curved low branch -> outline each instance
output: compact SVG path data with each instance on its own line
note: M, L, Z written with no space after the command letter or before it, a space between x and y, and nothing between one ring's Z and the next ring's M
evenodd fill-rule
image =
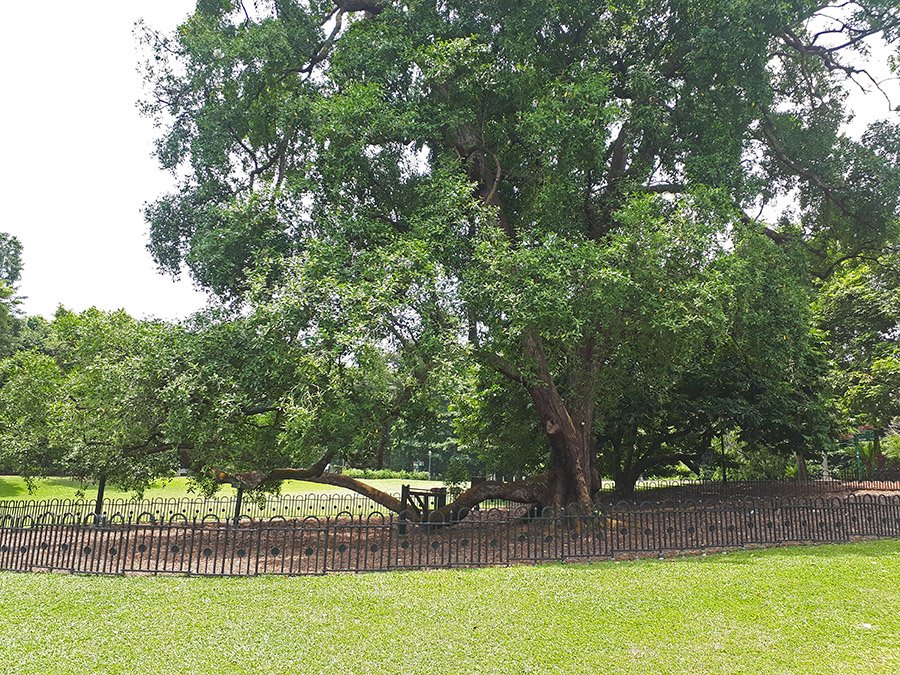
M485 500L494 499L502 499L523 504L541 503L545 496L547 488L547 478L544 474L518 481L508 482L488 481L474 485L460 494L456 500L442 508L429 513L429 522L454 522L462 519L476 506Z
M342 487L362 495L394 513L401 513L403 506L399 499L360 480L340 474L326 473L325 469L333 457L329 452L309 468L278 468L267 472L257 471L229 473L219 470L214 472L214 479L220 483L229 483L248 489L256 489L267 483L285 480L300 480ZM428 518L429 522L453 522L462 519L475 507L485 500L501 499L523 504L542 503L546 494L548 482L545 474L521 480L509 482L488 481L474 485L460 494L455 501L430 513ZM406 515L409 520L419 522L421 515L413 506L408 506Z
M220 470L214 471L214 478L217 482L237 484L243 488L253 490L266 483L287 480L305 480L310 481L324 474L325 469L333 457L333 453L326 453L314 464L307 468L277 468L267 472L259 471L253 471L230 473Z
M267 472L259 471L240 472L230 474L220 470L215 472L215 480L220 483L236 484L246 489L256 489L265 484L286 480L299 480L344 487L368 498L393 512L397 513L401 512L401 501L394 496L354 478L340 474L326 473L325 469L333 458L333 453L326 453L314 464L307 468L277 468Z
M343 487L362 495L395 513L400 513L402 505L400 500L392 495L359 480L342 474L323 473L319 476L305 479L313 482Z

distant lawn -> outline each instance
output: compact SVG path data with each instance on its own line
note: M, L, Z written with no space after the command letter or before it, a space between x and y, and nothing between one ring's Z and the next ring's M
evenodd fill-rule
M900 673L900 540L873 543L780 549L674 560L335 576L305 578L214 579L157 577L99 578L46 574L0 574L0 647L4 667L15 673L623 673Z
M31 499L35 500L56 499L77 499L79 490L84 491L84 497L90 499L96 496L96 485L85 485L79 482L64 478L53 478L39 481L36 492L29 494L25 481L20 476L0 476L0 500L9 499ZM198 498L198 494L189 492L189 484L186 478L179 477L159 482L144 493L144 498ZM350 491L337 487L301 481L286 481L282 487L282 494L319 493L347 493ZM399 492L401 485L407 483L419 486L429 486L442 485L438 482L383 479L364 481L389 492ZM134 493L124 492L108 485L105 496L110 499L134 497ZM232 496L236 493L234 488L224 485L215 496Z

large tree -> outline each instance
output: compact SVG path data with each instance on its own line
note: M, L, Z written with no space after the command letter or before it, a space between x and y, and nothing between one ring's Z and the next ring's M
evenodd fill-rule
M900 12L894 0L844 2L741 0L718 2L628 0L618 3L505 1L274 0L249 4L227 0L199 0L196 12L171 36L146 31L153 96L146 109L166 127L158 147L160 162L179 176L179 189L148 206L152 251L160 266L176 274L186 265L196 281L230 301L280 308L289 339L309 339L334 368L359 364L367 350L379 352L395 376L422 394L440 371L456 373L468 400L505 386L543 438L532 479L508 485L485 484L463 494L453 511L494 495L549 505L590 504L599 482L598 434L608 432L637 372L651 376L646 386L674 388L704 343L713 348L729 336L716 326L731 291L722 265L740 238L761 235L805 257L807 279L827 274L838 261L881 247L898 215L897 127L886 122L857 139L845 135L847 86L874 84L861 64L873 39L895 43L900 33ZM321 469L279 467L258 454L259 470L248 484L277 477L321 475ZM789 196L796 206L767 224L758 215ZM652 409L641 424L669 424ZM333 438L321 459L340 449ZM522 427L520 415L505 420Z

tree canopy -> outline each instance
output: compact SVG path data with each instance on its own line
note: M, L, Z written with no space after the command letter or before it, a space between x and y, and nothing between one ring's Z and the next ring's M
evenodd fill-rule
M21 350L0 363L0 442L4 463L14 465L26 476L70 475L86 480L105 480L139 492L157 477L171 475L180 467L179 444L172 432L177 386L176 376L183 368L181 329L159 322L137 321L121 311L108 313L94 309L78 314L60 308L42 340L32 348Z
M18 238L7 233L0 232L0 357L7 356L14 352L21 344L28 342L32 330L36 328L35 323L22 320L19 316L18 307L20 300L17 293L17 285L20 280L22 271L22 246Z
M451 434L459 451L517 468L531 477L507 484L485 483L466 491L447 511L458 513L492 496L549 506L591 505L602 473L612 473L624 487L655 466L698 461L714 434L729 430L777 452L816 451L834 430L823 384L837 359L891 376L876 350L851 337L834 353L843 294L878 294L879 316L894 316L883 280L860 262L883 257L898 238L900 131L895 115L857 136L848 134L847 91L856 86L879 88L865 66L873 42L882 41L896 61L900 11L893 0L836 3L754 0L591 3L347 0L243 2L199 0L195 13L171 35L145 30L152 95L144 107L164 128L156 149L161 165L178 176L178 188L147 206L151 251L161 268L177 275L186 267L196 282L219 295L222 305L184 330L103 315L56 319L60 352L24 352L5 364L5 377L39 390L17 414L20 421L49 399L90 464L115 472L109 450L139 447L146 466L184 464L198 476L258 487L296 476L346 485L387 503L388 497L324 469L335 456L379 456L398 429ZM79 360L98 334L121 337L129 356L96 369ZM887 329L876 316L866 330L883 343ZM126 366L135 374L126 388L117 374ZM47 433L46 452L62 447ZM820 286L827 299L810 306ZM128 417L138 401L142 419Z
M887 251L869 259L844 264L823 286L815 302L816 315L820 326L828 335L831 386L838 398L846 419L853 425L869 425L885 430L900 413L900 293L900 260L896 251Z
M630 479L651 465L694 454L711 430L728 426L776 445L826 437L829 420L811 411L825 364L810 325L807 293L844 261L879 250L897 234L900 132L894 121L880 122L857 139L845 133L847 87L869 84L862 65L872 39L897 43L900 19L896 3L883 0L835 4L795 1L564 3L512 2L275 1L246 4L205 0L173 36L146 31L153 96L146 109L166 126L157 148L161 164L181 176L179 189L148 206L152 251L161 267L176 274L185 264L196 281L238 306L253 307L275 327L280 341L301 340L328 385L307 386L307 396L331 390L352 370L354 386L371 363L419 399L444 402L457 412L458 436L475 447L532 441L518 450L538 477L507 489L507 495L547 505L590 504L603 467ZM316 411L316 429L330 429L316 446L325 457L348 447ZM252 455L264 474L287 456ZM794 205L768 221L761 218L787 199ZM387 408L385 389L367 404Z

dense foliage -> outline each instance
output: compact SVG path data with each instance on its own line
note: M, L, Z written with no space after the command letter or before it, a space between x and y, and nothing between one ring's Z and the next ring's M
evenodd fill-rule
M890 276L865 261L889 259L898 234L900 128L894 115L855 137L846 132L848 86L871 86L864 64L876 42L895 58L900 16L894 0L852 2L631 0L620 3L342 0L199 1L195 12L172 36L145 30L152 96L144 108L163 125L158 160L178 177L178 189L147 206L151 251L161 268L177 275L183 270L220 298L221 307L168 334L161 364L179 364L165 381L163 442L182 449L181 462L199 477L265 487L292 476L362 487L323 471L337 456L380 466L387 452L418 447L532 478L503 485L489 483L462 495L458 509L495 495L548 505L590 504L601 474L614 475L626 491L640 474L681 462L696 468L716 435L727 433L755 452L816 454L831 441L843 419L883 421L896 413L896 319ZM856 294L877 305L858 335L842 335L844 299ZM18 359L45 359L49 387L62 386L79 369L31 352Z
M140 491L156 477L172 474L180 464L169 430L173 384L171 377L179 370L178 337L182 330L159 322L138 322L122 312L104 313L93 309L78 315L61 309L48 329L48 335L37 348L20 351L0 364L0 442L5 462L27 476L68 475L90 480L107 479L123 487Z
M900 190L900 131L886 120L856 139L844 133L846 86L867 76L854 59L866 56L870 38L896 41L900 22L895 3L881 0L840 4L789 2L663 3L417 2L412 1L260 2L198 2L196 13L170 37L147 31L154 95L147 110L168 125L158 147L161 164L183 176L178 190L148 207L152 251L161 266L176 273L186 263L194 278L229 302L248 303L283 336L302 340L321 377L313 391L339 394L327 405L299 406L321 433L315 443L326 455L346 449L349 439L327 420L333 409L391 409L386 380L403 383L393 425L417 402L427 411L449 407L459 441L486 459L512 453L523 468L544 474L543 486L525 495L543 503L589 502L602 469L629 481L653 465L698 457L716 431L738 429L747 442L814 452L833 431L819 392L828 363L808 312L813 287L843 262L880 249L895 236ZM790 195L796 205L769 224L751 215ZM254 453L252 464L275 466Z

